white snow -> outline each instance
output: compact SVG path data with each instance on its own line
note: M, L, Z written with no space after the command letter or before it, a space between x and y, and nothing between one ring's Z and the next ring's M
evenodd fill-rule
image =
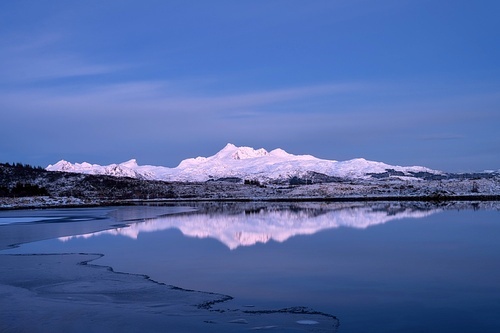
M423 167L415 166L410 167L394 166L379 162L369 161L361 158L345 161L340 161L320 159L310 155L295 155L288 153L282 149L275 149L270 152L262 148L256 149L249 147L238 147L230 143L213 156L191 158L184 160L175 168L145 165L139 166L135 158L123 163L104 166L87 163L72 163L62 160L53 165L49 165L45 170L52 171L60 171L89 174L96 174L156 180L194 182L229 177L236 177L244 179L257 180L264 182L271 180L285 180L295 176L302 177L308 172L315 172L331 176L353 178L367 178L369 173L382 173L389 169L399 171L410 177L409 172L420 172L441 173L441 172Z

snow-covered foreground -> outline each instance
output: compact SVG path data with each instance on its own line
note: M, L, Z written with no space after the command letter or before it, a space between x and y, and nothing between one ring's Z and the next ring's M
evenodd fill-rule
M277 184L261 185L251 185L220 181L189 183L169 183L142 181L131 183L126 177L116 186L107 186L106 183L101 184L102 188L96 188L94 183L87 184L84 176L76 175L75 180L64 177L45 185L53 195L49 196L11 198L7 197L0 197L0 208L31 208L105 205L127 203L141 201L173 201L246 200L250 201L299 200L353 201L364 200L434 200L439 201L448 200L500 200L500 177L473 179L465 178L459 179L404 181L396 179L388 180L368 180L348 181L306 185L281 185Z

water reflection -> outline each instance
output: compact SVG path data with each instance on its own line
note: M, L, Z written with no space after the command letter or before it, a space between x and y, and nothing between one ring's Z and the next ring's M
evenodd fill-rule
M42 210L22 210L0 211L0 251L23 244L61 237L77 235L94 234L100 231L126 226L126 223L133 223L139 221L143 221L158 216L190 211L194 209L187 207L154 207L145 206L141 207L119 207L52 209Z
M299 204L234 205L208 204L198 207L198 211L187 214L166 215L104 231L59 238L64 241L77 237L86 238L105 234L110 235L119 235L136 239L140 233L160 231L170 229L179 229L185 236L200 238L214 238L233 250L241 246L250 246L260 243L266 243L270 241L283 242L294 236L301 235L311 235L323 230L344 227L362 229L400 219L414 218L422 218L439 212L443 209L422 204L394 203L366 204L362 203L344 204L303 203ZM121 211L121 220L131 220Z
M238 304L277 309L290 306L304 306L339 316L341 332L417 332L428 331L451 332L465 331L500 332L500 324L497 314L500 310L500 241L499 202L433 204L429 203L386 203L187 203L184 207L149 206L115 207L104 210L59 211L65 219L45 219L45 223L17 223L0 226L0 239L18 240L23 235L23 242L41 238L30 231L42 227L49 232L42 237L54 236L67 240L74 237L62 237L80 234L91 239L62 242L56 240L35 243L17 250L26 253L105 253L97 264L111 266L115 271L146 274L156 281L188 289L215 292L234 296ZM36 216L38 212L9 212L12 220ZM54 211L46 211L45 217L57 217ZM249 246L267 242L266 246ZM296 235L312 235L308 237L292 237ZM8 216L0 212L0 218Z

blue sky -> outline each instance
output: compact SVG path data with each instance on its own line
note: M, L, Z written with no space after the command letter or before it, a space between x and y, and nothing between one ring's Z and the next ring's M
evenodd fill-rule
M324 159L345 160L359 157L399 165L421 165L447 171L476 171L500 168L500 1L359 0L297 1L28 1L20 0L0 2L0 161L26 163L44 166L62 159L102 164L119 163L135 157L140 164L176 166L183 158L212 155L229 143L271 150L278 147L295 154L311 154Z

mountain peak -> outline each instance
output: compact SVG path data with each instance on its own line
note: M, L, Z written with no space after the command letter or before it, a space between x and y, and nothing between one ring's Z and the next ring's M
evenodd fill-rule
M121 166L133 169L134 168L138 167L137 160L135 159L129 159L131 160L121 163L120 166Z
M241 160L265 156L269 154L266 150L262 148L258 149L242 146L238 147L233 144L229 143L222 149L212 157L216 159L227 160L227 159L234 160Z
M227 143L223 149L220 151L229 150L237 149L238 147L231 143Z
M70 170L73 166L71 163L63 159L53 165L49 165L46 169L49 171L63 171Z
M105 166L85 163L79 164L72 164L63 160L46 168L50 171L61 171L92 174L103 174L169 181L200 182L215 179L230 177L242 179L257 179L264 182L273 180L286 181L295 177L302 177L309 173L322 174L329 177L352 178L371 178L373 174L384 174L388 177L392 175L396 177L415 178L415 173L427 173L440 174L441 172L422 167L406 167L394 166L379 162L369 161L361 158L345 161L340 161L320 159L310 155L295 155L278 148L269 152L263 148L257 149L243 146L239 147L229 143L213 156L184 159L176 168L170 168L158 166L139 166L136 160L132 159L124 163Z

